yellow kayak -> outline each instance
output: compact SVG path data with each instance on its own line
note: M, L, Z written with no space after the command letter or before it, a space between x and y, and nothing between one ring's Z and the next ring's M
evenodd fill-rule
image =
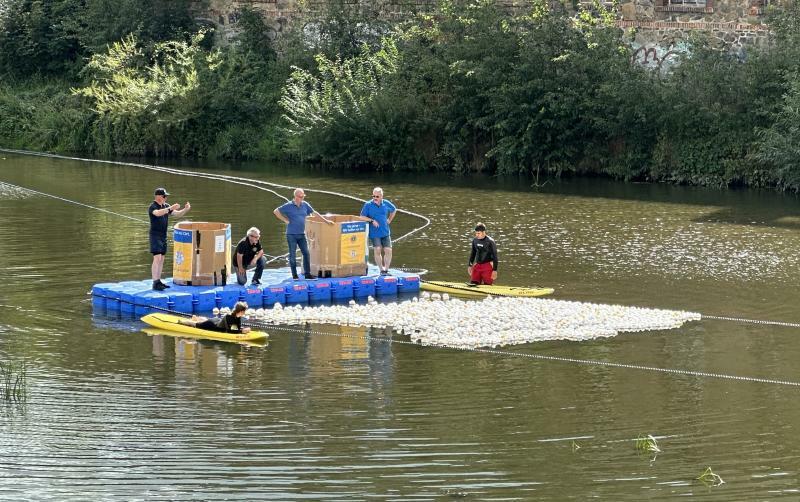
M482 297L486 295L516 297L537 297L551 294L555 291L553 288L529 287L520 287L493 285L473 285L468 283L458 282L434 281L420 281L422 290L451 294L452 295Z
M268 338L269 334L259 331L251 331L247 333L230 333L207 330L185 325L179 323L181 317L168 314L155 313L144 316L141 320L152 327L172 332L172 333L199 338L224 341L239 342L263 342Z

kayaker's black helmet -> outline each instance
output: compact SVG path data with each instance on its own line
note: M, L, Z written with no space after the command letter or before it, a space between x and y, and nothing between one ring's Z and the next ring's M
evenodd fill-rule
M477 223L475 227L474 231L479 232L477 231L484 232L486 231L486 226L482 223Z

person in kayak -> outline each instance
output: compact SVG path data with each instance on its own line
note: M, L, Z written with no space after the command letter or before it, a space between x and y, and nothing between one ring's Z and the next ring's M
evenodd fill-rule
M211 331L230 333L249 333L250 327L241 327L241 319L248 308L248 303L240 301L236 303L231 313L217 318L210 319L200 316L192 316L192 319L183 319L179 320L180 324Z
M478 285L482 284L491 285L496 280L497 276L498 259L496 243L493 239L486 234L486 228L484 224L480 222L476 224L474 231L476 236L472 239L471 250L468 267L468 273L471 279L471 284Z

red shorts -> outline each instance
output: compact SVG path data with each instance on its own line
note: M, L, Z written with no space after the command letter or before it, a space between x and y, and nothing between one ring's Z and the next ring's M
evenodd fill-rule
M478 284L482 284L491 285L493 282L492 275L493 269L491 261L486 263L482 263L474 264L472 268L471 281Z

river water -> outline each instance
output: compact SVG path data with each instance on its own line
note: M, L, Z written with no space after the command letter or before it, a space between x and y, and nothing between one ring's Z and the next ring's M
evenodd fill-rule
M236 241L251 224L260 227L267 254L284 254L283 226L270 213L282 200L271 193L236 184L124 166L0 153L0 361L27 361L29 398L24 405L0 403L0 500L197 500L378 499L428 500L463 497L469 500L658 500L688 495L704 500L800 499L800 388L794 386L460 351L366 340L367 329L321 326L313 329L354 338L297 332L274 332L264 348L144 335L141 324L95 317L86 295L93 283L148 278L147 209L155 186L167 186L173 202L192 202L191 220L231 222ZM343 175L293 167L251 164L228 166L210 162L182 168L306 187L309 202L322 212L353 213L360 208L354 201L312 192L316 188L367 197L375 184L383 186L389 201L432 219L431 226L396 244L393 266L426 267L429 279L464 280L471 229L477 220L485 222L500 248L500 283L512 285L544 285L556 288L554 298L696 311L703 314L799 322L800 208L797 197L766 191L729 191L568 179L536 188L527 179L385 174ZM514 352L800 382L800 329L704 319L673 330L626 334L587 342L550 342L509 348ZM657 438L660 454L637 452L635 438L650 434ZM399 214L392 232L398 236L422 224L420 219ZM696 479L708 466L726 482L709 487ZM476 329L492 329L475 319Z

